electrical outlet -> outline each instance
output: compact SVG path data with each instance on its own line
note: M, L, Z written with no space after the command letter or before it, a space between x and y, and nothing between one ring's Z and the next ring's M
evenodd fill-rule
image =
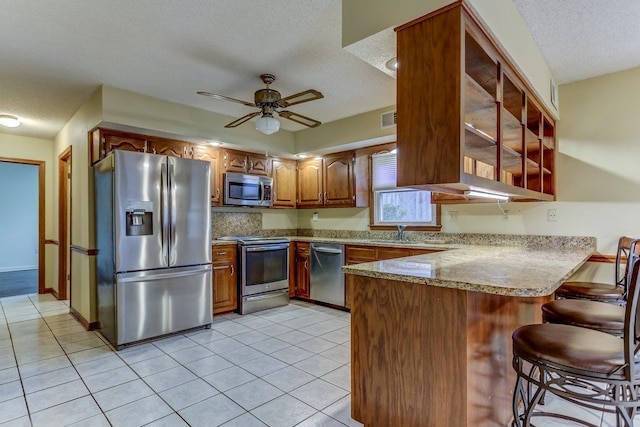
M547 214L547 218L549 222L556 222L558 221L557 216L557 210L555 209L548 209Z
M312 217L312 221L317 222L319 221L319 214L318 212L314 212Z

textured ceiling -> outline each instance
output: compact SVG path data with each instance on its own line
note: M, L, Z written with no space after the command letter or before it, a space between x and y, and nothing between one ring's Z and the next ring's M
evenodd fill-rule
M558 85L640 66L640 0L514 0L515 4L530 30L537 44L550 67Z
M292 111L328 122L395 103L395 81L390 73L375 69L388 60L386 53L394 43L395 34L389 29L352 48L341 49L341 0L108 0L60 0L44 2L0 0L2 11L0 18L0 114L15 114L22 118L24 125L15 129L2 128L1 132L51 139L100 85L106 85L227 115L233 120L256 110L242 105L198 96L195 91L209 91L252 102L254 90L264 87L258 78L261 73L273 73L278 80L271 86L285 96L311 88L322 91L324 99L292 107ZM604 0L514 0L530 28L559 84L640 65L640 2L636 0L616 0L615 4ZM304 127L283 119L282 128L295 131ZM375 58L370 65L357 57Z

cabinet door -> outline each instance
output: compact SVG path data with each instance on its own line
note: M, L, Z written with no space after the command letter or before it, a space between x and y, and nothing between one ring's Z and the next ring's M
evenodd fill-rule
M297 192L297 203L298 207L315 207L322 206L323 195L323 191L322 187L323 183L323 161L320 159L313 159L304 161L298 163L297 180L298 191Z
M273 192L273 202L272 207L277 208L296 208L296 162L292 160L281 159L273 159L272 164Z
M220 173L219 160L220 149L214 147L205 145L194 145L192 149L193 158L200 160L209 161L211 166L210 172L211 200L211 205L221 205L221 186L222 178Z
M214 246L212 251L213 267L213 314L231 311L237 309L237 300L236 245L226 245L224 246Z
M248 163L247 172L252 175L269 176L270 171L269 164L269 160L267 156L259 155L260 154L247 153L246 155Z
M248 169L248 159L246 153L230 150L225 150L224 157L224 172L247 173Z
M304 243L302 244L298 244L296 254L296 296L305 298L309 298L310 294L310 289L309 285L310 279L310 263L309 244Z
M148 152L148 141L143 138L137 138L129 136L104 133L102 139L103 151L102 158L111 151L116 149L139 152Z
M354 158L354 153L339 153L339 154L325 157L324 172L324 179L323 183L324 191L323 197L325 206L355 206Z
M183 141L161 140L156 141L152 141L150 145L150 152L156 154L176 157L191 158L191 144L187 142Z

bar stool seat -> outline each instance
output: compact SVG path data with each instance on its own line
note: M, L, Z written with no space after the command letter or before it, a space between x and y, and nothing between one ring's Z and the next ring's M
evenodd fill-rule
M608 303L585 300L555 300L542 305L543 322L547 323L564 324L582 327L592 329L621 337L624 333L625 309L626 308Z
M606 302L614 302L623 300L625 296L625 288L609 284L593 282L564 282L561 287L557 289L555 294L557 298L566 298L585 299Z
M589 373L589 376L611 379L624 379L623 367L624 361L624 341L612 335L601 332L575 326L556 324L537 324L523 326L517 329L512 336L514 353L519 357L531 361L538 361L542 363L560 366L565 372Z

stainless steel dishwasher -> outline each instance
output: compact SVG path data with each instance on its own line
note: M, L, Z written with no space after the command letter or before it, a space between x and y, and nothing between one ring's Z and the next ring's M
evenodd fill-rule
M345 263L345 256L344 245L338 244L311 243L311 253L310 298L316 301L328 303L343 307L345 306L345 294L344 275L340 269Z

